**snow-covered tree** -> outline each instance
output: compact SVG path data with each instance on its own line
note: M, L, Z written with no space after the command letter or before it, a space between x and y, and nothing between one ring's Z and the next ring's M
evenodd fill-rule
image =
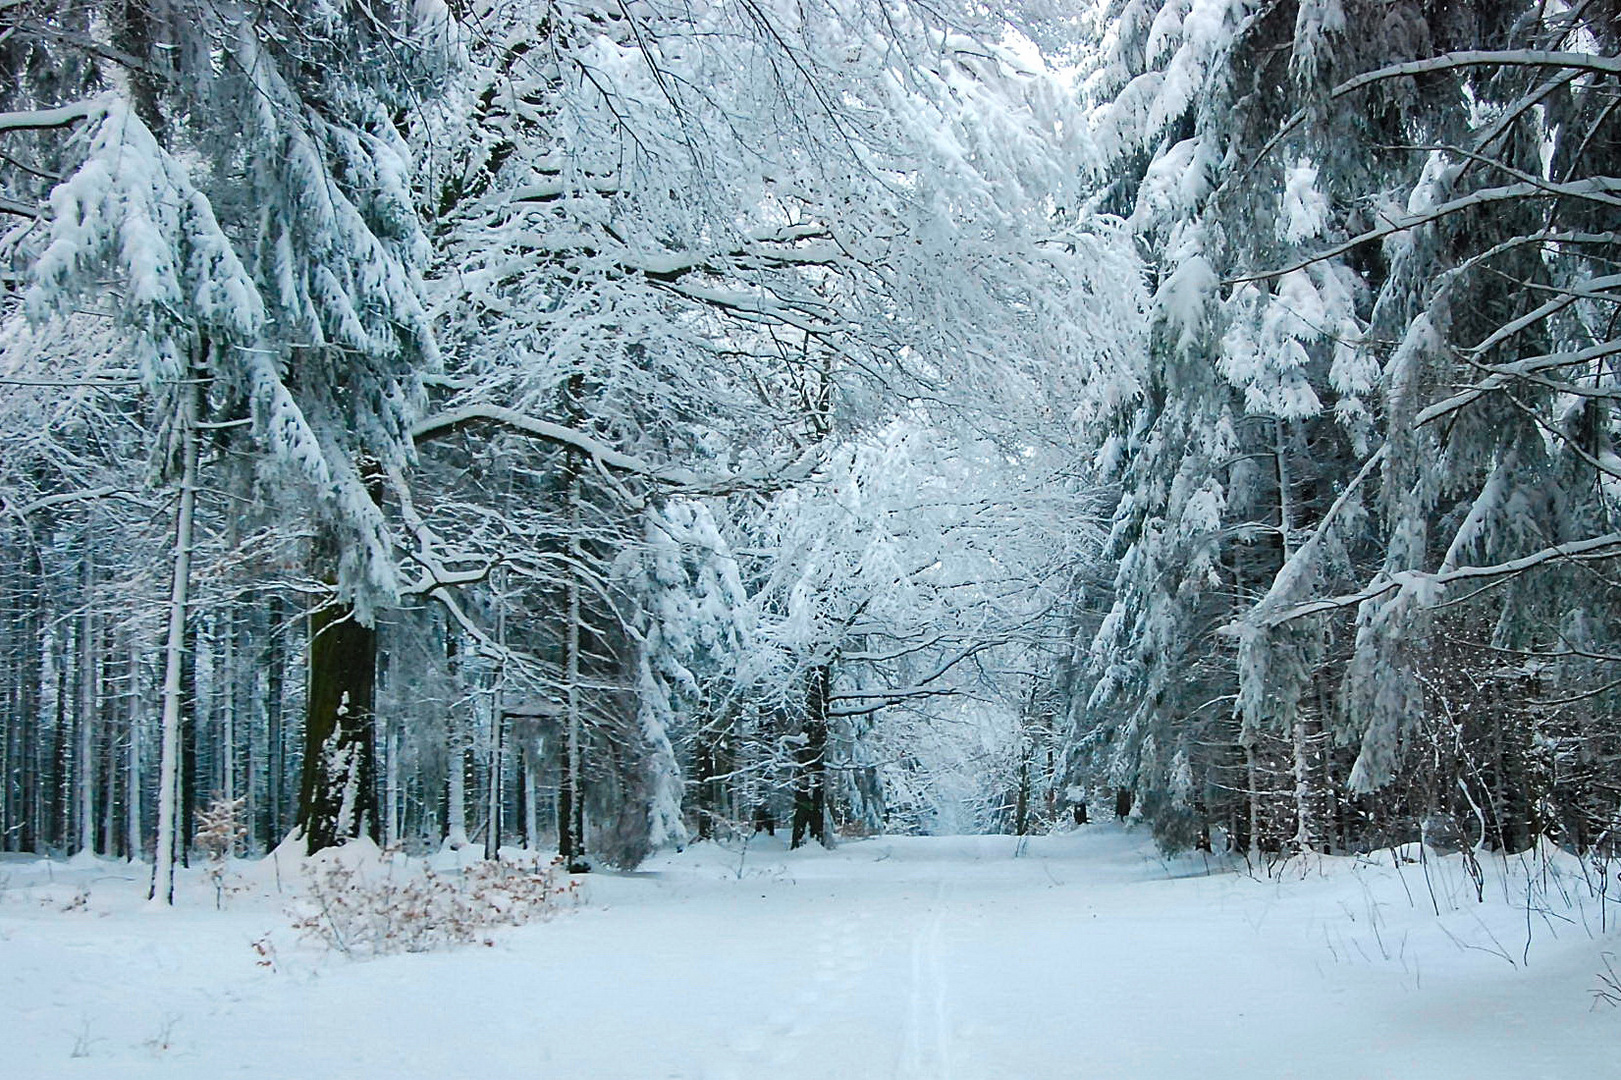
M1614 285L1602 263L1616 233L1593 216L1614 202L1613 113L1603 104L1615 77L1616 33L1597 8L1523 5L1132 3L1105 9L1105 48L1090 80L1098 145L1118 166L1099 183L1130 218L1157 267L1154 340L1141 396L1119 412L1109 454L1123 477L1115 608L1094 641L1093 690L1075 729L1081 756L1137 792L1167 839L1185 844L1209 824L1226 824L1244 844L1322 845L1365 842L1369 829L1407 828L1422 814L1452 807L1461 777L1431 775L1418 745L1457 741L1438 720L1457 701L1456 665L1467 665L1477 686L1529 685L1562 656L1563 612L1575 608L1588 629L1605 598L1583 566L1613 555L1604 407L1610 337L1586 305L1613 305ZM1533 795L1523 717L1492 709L1456 737L1491 752L1492 842L1528 843ZM1394 819L1358 821L1350 799L1395 782Z
M29 270L26 308L35 321L65 316L79 303L99 304L123 329L127 359L150 396L160 475L175 476L181 493L165 695L164 796L173 788L187 566L200 432L245 424L264 479L311 529L311 573L334 590L313 640L310 739L300 821L314 847L367 826L372 612L396 594L390 536L366 473L408 461L424 375L438 360L417 274L427 250L410 191L411 158L395 122L399 110L430 90L439 51L430 40L443 17L374 7L362 19L326 6L181 4L88 6L57 19L46 5L8 5L7 52L21 78L0 130L35 142L56 135L45 156L62 174L37 215L39 226L13 242ZM19 167L12 191L38 186L38 171ZM98 45L116 28L120 47Z
M1069 424L1078 386L1107 382L1141 306L1118 226L1085 210L1077 192L1082 126L1064 123L1058 82L1001 48L992 29L971 37L937 11L903 4L880 14L833 5L549 5L540 14L512 5L467 12L467 78L422 123L423 146L450 147L434 164L435 226L443 254L433 285L451 366L441 405L415 429L423 450L469 432L501 430L533 441L534 491L588 510L580 529L554 519L549 544L583 546L549 563L558 625L573 626L574 592L610 597L623 586L594 561L644 541L644 506L656 514L687 499L796 488L844 443L926 397L983 431L1039 426L1038 441ZM511 559L518 536L445 546L442 521L420 533L439 575L480 575L480 560ZM662 599L658 591L614 600L617 623L634 640ZM575 684L564 643L553 678L561 701ZM668 693L655 664L652 684L634 670L616 678ZM798 677L754 692L781 696Z

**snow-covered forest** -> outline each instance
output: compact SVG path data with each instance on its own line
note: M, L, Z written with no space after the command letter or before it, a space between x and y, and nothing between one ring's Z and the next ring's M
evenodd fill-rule
M445 855L461 867L523 847L588 877L769 835L814 853L866 837L1067 833L1126 818L1167 854L1251 868L1409 848L1476 861L1543 853L1597 869L1603 913L1621 821L1621 6L1612 0L752 0L0 0L0 852L128 861L157 906L202 866L372 841L403 858ZM923 1047L903 1076L949 1074Z

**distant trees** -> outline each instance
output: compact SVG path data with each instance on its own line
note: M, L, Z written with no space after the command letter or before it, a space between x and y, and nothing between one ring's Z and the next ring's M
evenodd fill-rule
M0 211L18 224L4 235L5 431L6 586L4 755L22 767L0 803L8 845L156 849L157 881L189 849L195 808L211 794L246 799L255 849L274 845L294 821L307 848L366 833L392 840L539 838L547 818L566 857L626 861L726 820L792 818L806 837L883 823L883 770L927 793L900 735L966 698L1005 705L1002 666L1041 649L1058 537L1000 551L983 522L1013 505L1033 521L1043 477L1071 473L1068 426L1138 333L1141 298L1118 225L1086 208L1075 163L1087 148L1057 82L1003 46L1004 24L935 5L866 10L816 4L460 5L450 12L394 6L22 4L0 9ZM950 453L885 456L964 422L960 501L938 487ZM887 717L900 717L890 761L872 750ZM954 536L986 536L960 557ZM928 825L924 797L904 821Z
M533 650L528 669L564 722L551 742L559 782L559 837L570 858L582 852L587 808L617 850L680 836L680 765L694 767L701 835L726 811L792 820L795 837L829 840L834 813L830 762L846 716L871 717L896 702L872 693L854 714L841 707L835 656L841 638L788 644L773 638L786 606L838 605L859 589L846 562L812 562L804 590L782 585L792 553L773 509L755 519L747 502L822 509L809 530L852 528L816 489L841 483L844 454L920 396L942 396L977 424L1013 431L1026 415L1025 389L1081 382L1135 326L1135 291L1095 286L1123 264L1111 231L1054 202L1073 187L1048 85L985 42L902 5L881 29L866 14L813 6L722 5L702 10L551 5L542 16L519 7L468 13L470 76L451 110L424 114L425 139L456 149L439 167L436 213L444 260L435 282L453 367L440 409L416 428L425 458L466 432L501 432L526 478L497 498L496 522L533 521L525 536L481 523L451 559L434 553L455 529L425 513L419 534L439 574L477 576L498 562L519 573L548 624L518 632ZM682 623L689 588L707 590L701 624ZM975 275L945 275L947 251L980 267ZM625 574L628 555L645 542L653 565ZM903 27L911 32L895 54L871 45ZM1054 351L1079 362L1069 376L1047 370ZM530 516L523 505L538 496L562 513ZM785 790L797 791L792 812L769 804Z
M554 842L571 862L634 862L655 846L781 822L796 843L878 828L1039 828L1110 792L1174 846L1226 842L1243 850L1348 849L1443 828L1512 850L1546 834L1577 847L1611 842L1617 814L1615 396L1621 62L1614 5L1108 2L1085 16L992 16L968 4L723 3L371 5L0 5L0 566L0 842L11 848L156 852L155 883L190 847L198 804L243 798L254 849L293 829L313 848L365 833L401 843ZM1045 69L1034 44L1064 55L1080 84Z

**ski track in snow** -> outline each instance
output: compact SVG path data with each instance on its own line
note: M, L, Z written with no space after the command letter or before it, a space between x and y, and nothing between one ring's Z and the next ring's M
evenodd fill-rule
M949 990L942 941L947 909L947 885L943 875L938 882L930 909L913 938L911 946L911 971L908 1024L902 1059L896 1073L897 1080L951 1080L951 1053L947 1003Z

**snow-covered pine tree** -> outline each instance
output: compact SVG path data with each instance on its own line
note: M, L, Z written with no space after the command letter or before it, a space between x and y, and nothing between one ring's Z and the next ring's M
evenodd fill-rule
M417 276L426 249L409 188L412 161L396 126L397 112L431 91L440 52L431 41L444 16L373 7L361 18L328 6L179 4L85 7L86 33L24 3L7 45L21 57L95 57L94 74L79 79L67 101L59 80L20 80L32 108L13 107L0 121L6 131L72 133L51 155L64 164L38 231L16 243L29 264L29 310L36 320L64 313L109 270L120 284L117 318L128 329L131 358L153 400L159 459L183 476L199 424L248 418L264 472L315 535L312 569L333 591L321 624L354 639L337 666L314 656L306 777L300 817L308 840L316 848L367 826L370 626L376 608L395 594L391 538L365 473L410 459L409 428L421 403L420 378L438 359ZM122 31L119 49L95 45L111 27ZM349 774L333 776L325 766L342 761Z
M1534 6L1329 3L1127 4L1108 9L1108 48L1093 77L1099 142L1125 169L1107 196L1126 203L1158 267L1155 348L1144 395L1118 415L1123 482L1116 609L1094 641L1095 689L1076 731L1077 744L1137 790L1166 840L1185 843L1204 824L1228 823L1247 842L1317 844L1366 842L1387 827L1407 835L1425 812L1446 811L1461 797L1493 807L1487 841L1519 847L1534 831L1528 808L1549 794L1532 780L1529 731L1572 710L1606 709L1585 691L1526 713L1489 704L1523 693L1575 652L1559 643L1570 608L1589 635L1605 597L1585 568L1614 554L1607 467L1610 333L1590 313L1613 302L1615 285L1601 264L1616 235L1592 216L1614 202L1613 113L1599 104L1615 78L1616 36L1603 4L1554 11ZM1474 755L1477 779L1431 769L1416 749L1424 741L1459 768ZM1381 821L1360 819L1351 798L1381 788ZM1256 802L1270 786L1291 812L1268 816ZM1480 707L1471 723L1442 722L1467 698ZM1293 782L1265 782L1268 753Z

